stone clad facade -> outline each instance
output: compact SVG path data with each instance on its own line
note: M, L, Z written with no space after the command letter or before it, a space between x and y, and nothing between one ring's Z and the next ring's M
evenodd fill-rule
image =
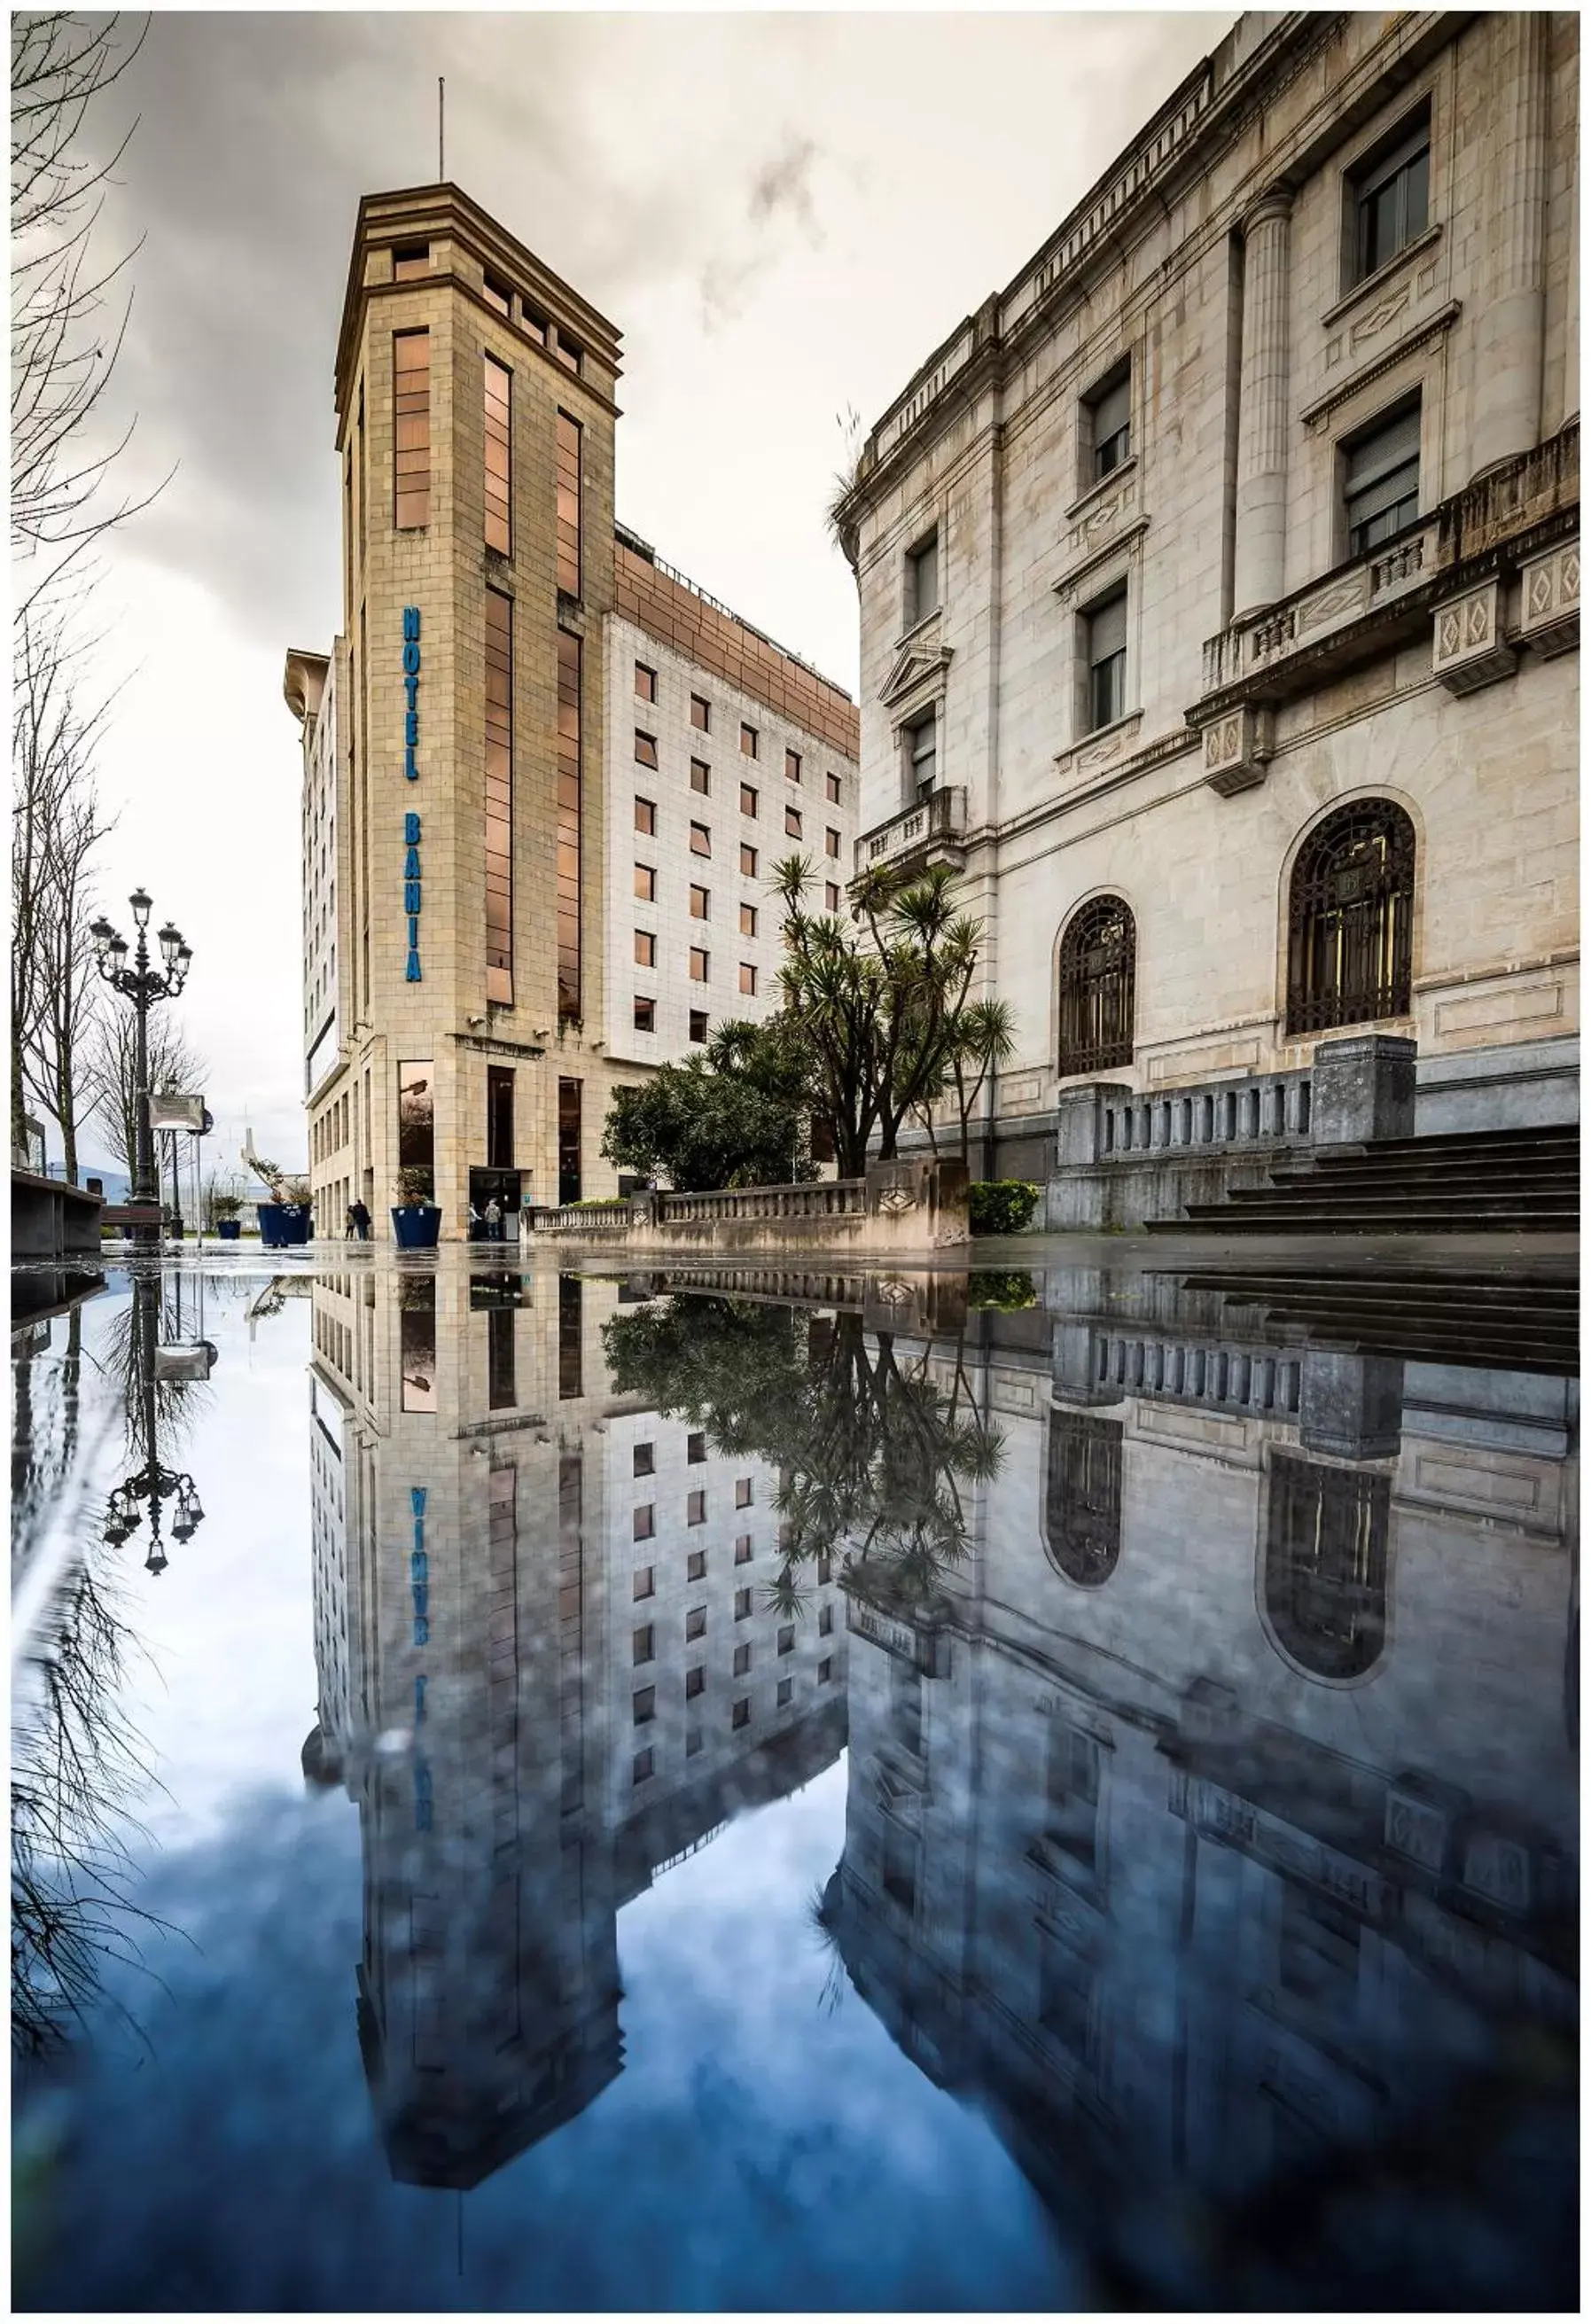
M1577 1046L1577 19L1540 14L1250 14L1183 85L1034 259L940 346L865 440L842 518L861 603L863 807L856 863L943 860L960 865L986 931L987 987L1015 1008L1018 1048L998 1082L986 1159L995 1174L1049 1176L1066 1096L1099 1082L1157 1099L1299 1072L1345 1027L1415 1039L1420 1132L1576 1118ZM915 586L924 546L932 552L934 603Z
M819 868L830 823L841 832L833 878L853 845L858 785L855 707L848 696L614 530L613 445L621 343L615 327L456 188L439 185L362 202L338 346L336 388L345 585L341 632L331 658L290 653L284 691L303 733L306 775L306 1093L318 1231L340 1233L349 1200L363 1198L382 1233L400 1167L429 1168L446 1240L465 1233L472 1204L567 1202L618 1190L599 1149L611 1092L688 1045L689 944L658 944L656 977L636 982L637 931L656 925L630 909L636 876L634 756L642 719L630 715L639 662L694 662L721 733L713 849L730 850L713 903L728 916L707 982L705 1019L766 1013L777 968L766 931L741 954L732 779L742 721L777 757L768 801L783 782L786 747L803 759ZM689 767L681 751L649 770L661 837L650 853L659 908L687 918ZM309 798L328 749L336 766L334 812L310 828ZM637 1032L649 996L670 1036ZM740 991L741 958L756 970L753 993Z

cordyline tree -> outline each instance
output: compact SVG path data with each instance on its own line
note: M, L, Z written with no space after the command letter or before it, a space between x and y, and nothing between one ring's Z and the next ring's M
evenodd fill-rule
M944 1093L962 1049L967 996L976 970L981 925L955 908L956 873L940 865L907 881L885 868L866 872L853 889L853 925L805 908L817 876L809 859L793 854L774 867L773 884L785 907L785 962L780 973L782 1032L795 1053L806 1060L814 1115L832 1125L839 1173L860 1176L876 1136L878 1159L893 1160L906 1117Z

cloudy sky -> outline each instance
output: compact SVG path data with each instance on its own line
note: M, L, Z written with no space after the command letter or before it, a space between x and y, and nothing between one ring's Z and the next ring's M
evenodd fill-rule
M105 854L104 891L114 903L142 880L196 949L183 1024L203 1056L223 1154L235 1157L247 1115L262 1152L302 1162L297 737L280 693L285 648L329 644L339 595L331 365L359 196L435 180L437 76L446 76L447 172L621 327L625 346L617 460L620 516L709 590L855 690L855 589L822 521L851 410L869 425L936 342L1025 262L1136 128L1233 22L1231 14L154 14L143 49L90 134L112 142L138 120L101 226L107 253L141 242L116 401L138 422L124 475L133 487L173 472L160 501L117 540L103 586L104 675L127 681L103 754L103 786L120 822Z

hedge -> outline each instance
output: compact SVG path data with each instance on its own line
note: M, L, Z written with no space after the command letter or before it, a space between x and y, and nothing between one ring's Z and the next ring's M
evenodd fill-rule
M973 1183L969 1191L970 1222L972 1234L1006 1234L1021 1232L1029 1225L1038 1204L1040 1190L1036 1185L1020 1181L992 1181Z

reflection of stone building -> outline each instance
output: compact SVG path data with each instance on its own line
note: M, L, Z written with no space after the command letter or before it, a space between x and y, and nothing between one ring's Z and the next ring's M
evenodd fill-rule
M763 1465L716 1455L679 1425L616 1402L608 1392L600 1325L621 1296L611 1283L425 1273L384 1279L363 1272L323 1275L315 1286L312 1412L318 1725L306 1748L306 1772L341 1773L360 1809L365 1864L365 1950L359 1974L361 2045L395 2175L422 2183L469 2187L582 2109L621 2069L616 1913L659 1868L707 1837L739 1807L778 1797L832 1761L845 1738L837 1589L806 1614L789 1649L760 1600L774 1562L773 1475Z
M1224 2300L1177 2223L1228 2216L1301 2165L1377 2146L1489 2055L1497 2026L1572 2024L1576 1799L1564 1662L1571 1613L1577 1390L1561 1379L1328 1355L1246 1337L1216 1298L1076 1276L1046 1294L1055 1316L996 1318L984 1381L1007 1450L979 1510L976 1558L950 1576L932 1639L853 1603L848 1836L826 1914L859 1990L926 2073L988 2110L1021 2166L1118 2289L1170 2301ZM1350 1406L1367 1441L1356 1458L1341 1449Z

